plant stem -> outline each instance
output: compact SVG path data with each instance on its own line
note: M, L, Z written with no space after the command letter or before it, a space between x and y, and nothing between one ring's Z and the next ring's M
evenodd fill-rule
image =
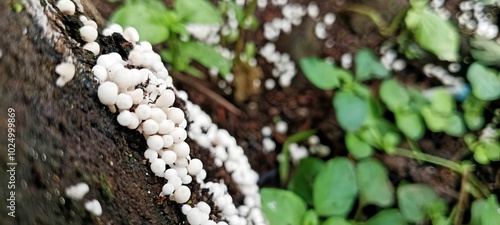
M456 162L439 157L419 152L412 152L406 149L396 148L393 154L397 155L427 162L448 168L462 175L463 175L465 171L470 171L469 166L462 165ZM490 195L489 189L471 173L467 173L467 181L475 187L480 193L484 198ZM464 169L466 166L468 170Z
M387 23L380 14L377 10L367 6L359 4L348 4L344 9L344 10L364 15L370 18L377 27L381 35L387 37L393 35L399 26L400 22L403 20L407 10L399 12L389 25Z
M406 149L396 148L393 154L406 157L431 163L445 167L446 167L455 171L460 174L462 175L463 171L462 165L458 163L439 157L419 152L412 152Z
M363 211L361 210L363 209L365 205L363 201L362 202L361 198L357 198L360 200L358 200L358 204L354 217L353 221L358 221Z
M281 154L281 158L279 160L279 172L280 182L282 186L285 186L287 182L289 173L289 167L290 167L289 163L290 159L289 146L292 143L301 141L316 133L316 129L311 129L305 131L299 132L288 137L286 141L284 142Z
M454 216L454 225L461 225L462 223L463 218L464 206L468 199L468 195L466 191L466 187L469 171L470 173L468 166L464 166L463 168L463 172L461 181L461 185L459 197L457 204L456 213Z

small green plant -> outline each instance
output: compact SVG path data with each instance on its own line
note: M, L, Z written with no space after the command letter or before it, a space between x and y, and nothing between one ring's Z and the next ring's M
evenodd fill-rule
M309 224L313 225L322 224L344 224L348 225L361 224L382 224L386 225L397 224L422 223L428 218L434 221L447 222L438 224L449 224L449 219L445 216L448 211L446 203L436 195L431 187L421 184L402 184L395 190L388 178L388 172L384 165L375 159L369 158L361 160L356 164L344 157L338 157L325 162L316 158L306 158L301 160L296 172L289 183L288 190L269 188L262 188L261 193L263 212L272 225L290 224L294 225ZM370 204L383 209L371 218L364 218L362 214L364 208ZM357 203L354 218L348 218ZM394 208L397 199L398 208Z
M110 22L117 23L123 26L134 26L138 31L142 40L148 41L152 44L166 43L164 49L160 51L160 54L165 61L171 64L174 70L184 72L199 77L205 76L201 72L189 63L193 60L208 68L216 67L222 76L226 75L230 72L231 66L230 62L219 54L213 46L196 41L190 39L190 35L186 28L187 24L217 25L222 23L221 13L208 0L175 1L173 9L165 7L159 0L136 1L132 0L127 0L124 4L119 7L110 18Z
M487 164L491 161L500 161L500 142L499 140L500 136L500 132L492 129L486 129L483 133L478 139L474 134L469 134L464 137L464 140L468 146L474 154L474 159L478 162L483 164Z
M446 89L438 88L422 91L416 88L406 87L391 77L390 72L383 67L368 49L362 49L355 54L355 76L350 72L318 58L303 58L299 63L306 77L318 88L324 90L335 90L332 103L339 126L346 131L345 144L350 154L359 161L357 166L345 159L335 163L334 169L329 169L327 164L338 159L332 159L325 164L320 160L303 160L305 168L298 167L289 184L289 189L304 199L307 204L312 205L322 224L334 223L339 224L359 224L359 210L351 221L347 218L354 204L353 199L358 199L359 209L371 204L383 208L392 206L394 201L390 196L394 194L391 188L382 189L382 183L389 182L379 177L387 177L384 166L374 162L370 157L375 149L383 150L387 153L408 157L450 168L463 176L464 181L460 192L466 192L465 188L475 187L467 191L478 198L491 196L488 189L470 172L472 167L467 161L455 162L442 158L422 153L416 142L424 137L427 131L434 132L444 132L455 137L464 137L469 148L473 151L475 161L484 164L500 160L500 145L498 141L499 134L494 128L483 130L483 135L479 138L472 134L464 135L468 130L478 130L484 127L484 112L490 101L498 99L496 86L497 72L478 63L472 64L467 73L468 79L471 83L472 93L462 104L463 113L457 109L457 103ZM419 224L428 218L434 225L449 224L460 224L463 216L463 195L449 216L447 206L433 191L430 187L418 184L410 184L398 187L396 192L399 209L385 209L374 216L366 220L364 224L401 224L414 223ZM374 95L361 81L369 80L374 78L385 79L378 90L379 96ZM406 139L411 150L399 148L400 142ZM394 121L388 120L386 109L394 115ZM375 191L363 190L365 186L381 188ZM317 221L312 213L308 213L309 221ZM325 176L325 171L334 171L342 173L342 177L334 172ZM329 187L328 191L323 191L318 186ZM324 196L333 191L338 192L329 197ZM349 181L341 179L348 177Z
M431 101L427 100L416 89L408 90L394 80L390 79L383 82L380 89L381 99L396 116L396 127L383 117L384 106L373 96L368 88L361 81L376 78L386 78L390 76L390 72L378 61L368 49L362 49L355 55L356 69L356 78L352 75L350 71L344 70L317 58L305 58L301 60L300 65L307 78L320 89L326 90L341 89L333 96L333 105L339 125L347 132L345 141L350 153L357 158L362 158L370 156L375 148L381 149L392 153L401 140L400 132L412 140L419 140L426 129L420 114L425 115L426 111L433 110L432 105L436 105L436 111L448 106L438 106L442 101L452 106L454 102L446 92L436 92ZM436 118L429 116L428 117L447 125L450 114L455 115L453 109L446 108L446 112ZM434 129L440 131L449 127L445 126Z
M460 36L457 30L450 21L441 17L431 10L428 6L429 0L410 0L410 8L407 12L404 20L406 27L406 32L411 33L415 41L424 49L432 53L442 60L449 61L457 61L459 58Z

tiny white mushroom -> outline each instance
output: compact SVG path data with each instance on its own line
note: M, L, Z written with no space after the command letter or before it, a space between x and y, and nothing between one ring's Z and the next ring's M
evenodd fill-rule
M153 173L155 173L157 175L161 174L163 175L166 169L166 165L164 161L160 159L154 159L151 164L150 166Z
M125 110L121 112L120 113L117 117L117 120L119 124L123 126L127 126L132 122L133 118L131 111Z
M89 192L89 187L86 183L82 182L81 182L74 185L70 186L65 189L66 196L67 196L72 199L77 200L81 200L84 196L86 194Z
M88 43L90 42L94 42L97 38L98 34L97 30L93 27L88 25L85 25L79 29L81 36L84 41Z
M107 77L108 76L107 71L105 67L101 65L95 65L92 69L92 71L94 75L101 83L106 81Z
M170 165L174 163L177 159L177 155L172 151L168 150L169 151L164 151L161 157L161 158L165 163ZM178 176L177 172L176 171L176 176Z
M185 142L181 142L173 145L173 150L177 155L179 157L184 157L188 156L190 152L190 148L188 144Z
M68 0L60 0L56 3L56 7L64 14L69 15L73 15L75 12L75 5L72 1Z
M191 195L191 193L190 189L186 186L181 185L177 190L175 190L174 194L174 198L177 203L184 203L188 201ZM191 212L193 210L192 208Z
M131 108L133 104L133 100L131 96L125 93L121 93L117 95L116 104L116 105L118 108L119 109L129 109Z
M162 137L158 135L153 135L147 138L147 144L150 149L155 150L159 150L163 148L163 144L164 144Z
M157 122L151 119L148 119L142 123L143 133L147 135L151 135L156 133L158 130L159 125L158 124Z
M167 114L168 119L173 121L174 123L179 124L181 123L184 118L184 113L181 109L174 107L172 107L168 109Z
M93 42L86 43L83 47L85 49L91 51L94 55L98 55L100 51L100 46L97 42L93 41Z
M131 27L126 27L123 33L123 38L128 41L134 43L138 42L139 40L139 34L137 30L135 28Z
M94 199L90 201L89 201L84 204L85 209L90 212L96 216L101 216L102 214L102 208L99 202L95 199Z
M68 63L64 62L66 63L61 63L55 67L55 72L61 76L56 80L56 85L61 87L62 86L63 86L73 78L75 73L75 65L71 63Z
M99 86L98 91L98 97L101 103L105 105L114 105L116 101L116 99L118 95L118 87L114 82L106 81Z
M194 176L200 173L203 168L203 164L201 160L197 159L191 159L189 165L188 164L187 169L189 174Z

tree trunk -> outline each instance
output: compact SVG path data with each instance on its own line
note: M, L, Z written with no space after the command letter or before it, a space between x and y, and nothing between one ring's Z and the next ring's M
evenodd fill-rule
M21 2L17 0L10 0L0 3L0 77L0 155L2 172L0 174L0 196L2 204L0 208L0 224L166 224L180 224L183 217L177 204L167 200L159 203L157 196L165 182L163 178L155 177L149 170L149 165L143 159L143 151L147 148L143 138L139 138L136 132L119 126L114 115L104 106L100 104L96 94L97 83L92 80L91 67L95 62L96 57L78 47L78 16L62 16L55 7L56 0L45 1L31 0L23 0L21 12L14 11ZM54 72L56 64L69 60L75 63L77 70L74 79L62 87L55 86L58 75ZM71 200L65 196L65 188L80 182L86 182L90 187L90 192L80 201ZM83 14L97 22L101 29L104 21L88 1L82 0ZM84 209L84 202L97 198L103 209L103 214L99 217L94 216ZM8 118L15 118L15 141L8 138ZM14 141L15 145L15 155L8 155L8 141ZM7 200L15 196L15 207L7 208L13 202ZM8 114L8 109L13 109L15 113Z

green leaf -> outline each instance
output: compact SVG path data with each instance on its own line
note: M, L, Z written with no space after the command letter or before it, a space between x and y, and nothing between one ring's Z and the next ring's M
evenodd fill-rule
M472 48L470 52L473 58L480 63L484 65L494 66L495 64L496 66L500 65L500 45L496 41L483 38L479 37L476 37L470 40L470 44Z
M380 87L380 95L381 99L388 107L391 111L395 112L398 108L407 107L408 104L410 100L410 97L405 88L396 81L393 79L390 79L383 81Z
M447 124L448 120L447 119L440 116L433 112L429 106L423 106L420 111L422 116L423 117L426 124L429 129L430 130L434 132L439 132L443 131L443 130Z
M458 113L455 113L448 117L446 125L443 130L448 134L452 136L458 137L463 136L463 135L466 131L465 123L464 122Z
M473 94L480 100L491 101L500 98L500 77L497 71L486 67L478 63L472 63L467 72L467 78L471 85Z
M416 223L422 223L426 217L425 208L426 207L434 202L442 201L436 194L432 188L426 185L422 184L409 184L398 187L397 194L398 203L400 210L402 214L409 222Z
M388 172L384 165L377 160L372 158L368 158L360 161L357 166L357 181L359 189L360 197L361 201L364 205L373 204L380 207L386 207L391 206L394 202L394 189L389 180L388 179Z
M425 127L421 118L419 114L411 111L407 112L399 112L395 113L396 124L403 134L407 137L413 140L418 140L423 137L423 136L425 132Z
M174 4L175 9L184 22L188 23L203 24L218 24L222 22L222 18L219 11L215 8L213 4L206 0L188 0L190 1L182 0L176 0Z
M484 110L487 106L488 102L480 100L473 95L469 95L466 99L462 104L462 107L464 111L464 119L467 126L470 130L478 130L483 127L485 122L483 114Z
M492 161L499 161L500 159L500 142L496 141L484 141L485 151L488 158Z
M445 89L441 88L438 88L433 91L431 98L431 105L432 111L438 113L443 116L450 115L454 112L455 108L455 102L452 97Z
M316 212L321 216L336 216L345 217L351 210L357 196L358 188L356 181L355 165L348 159L344 157L328 160L325 169L318 174L313 184L313 202Z
M366 120L368 116L368 106L367 102L359 97L353 93L346 92L340 91L335 94L333 101L334 109L335 107L336 117L340 125L344 130L352 132L357 130L363 125Z
M473 202L471 212L471 218L470 225L500 225L500 215L499 210L500 206L495 195L491 194L487 200L477 200Z
M304 216L304 217L302 221L301 225L319 225L320 223L319 217L317 213L313 210L308 210Z
M262 188L260 192L261 193L262 209L267 220L273 225L300 225L303 217L305 215L307 208L306 203L297 195L290 191L280 189L270 188Z
M124 27L130 26L136 28L141 38L139 39L149 41L153 45L163 42L169 37L169 31L160 16L161 15L169 10L159 2L146 1L148 2L137 2L127 3L117 8L110 18L110 23L116 23Z
M294 192L305 200L306 203L312 205L313 201L312 193L313 187L312 185L314 180L319 172L323 171L325 166L323 161L317 158L309 157L301 160L298 167L295 172L290 181L288 187L288 189Z
M427 7L428 7L429 0L410 0L410 4L412 9L421 10L426 8Z
M457 61L459 58L460 36L457 30L450 21L442 18L432 11L428 9L410 9L407 13L405 19L406 26L414 35L415 39L422 48L431 52L436 55L439 59L449 61Z
M352 225L352 224L343 218L335 216L331 216L333 217L330 217L321 224L323 225Z
M363 81L374 78L378 78L382 79L390 76L390 72L379 60L373 53L369 48L365 48L358 51L355 56L356 76L356 80Z
M386 209L381 211L366 221L365 225L407 225L407 223L405 219L401 214L398 209Z
M335 74L340 73L341 69L336 68L333 64L329 63L324 60L314 57L309 57L300 59L300 66L305 75L311 83L320 89L325 90L331 90L339 87L340 83L339 77Z
M254 58L256 53L256 47L254 42L252 42L248 41L245 45L245 56L248 62L248 59Z
M392 132L388 132L384 134L383 139L383 149L388 153L392 153L396 150L395 149L400 142L401 140L399 135L397 134L399 133Z
M373 153L373 148L368 144L356 136L357 135L351 132L348 132L345 137L345 143L347 148L349 152L354 158L359 159L365 158L371 156Z
M207 68L217 67L222 76L227 75L230 71L231 67L230 62L221 55L211 46L197 42L179 42L179 48L182 53L195 60Z

